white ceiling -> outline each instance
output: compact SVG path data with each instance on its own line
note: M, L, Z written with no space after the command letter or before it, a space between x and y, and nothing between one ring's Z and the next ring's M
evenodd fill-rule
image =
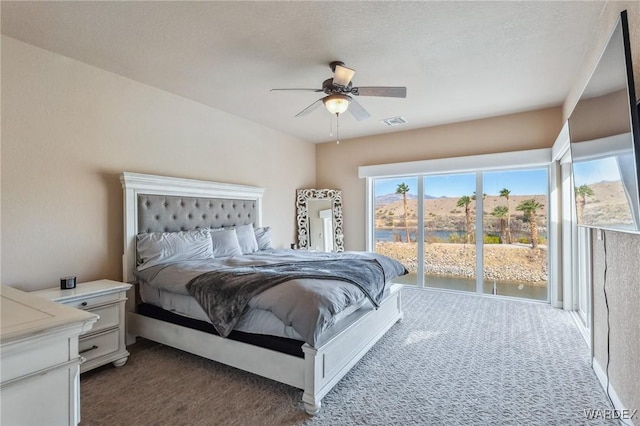
M232 2L19 2L1 1L2 34L78 60L313 142L328 142L331 116L323 107L304 117L293 116L323 95L317 92L269 92L269 88L321 88L322 81L333 76L327 64L335 59L356 70L354 86L407 86L407 99L360 97L356 99L373 117L359 123L347 113L340 117L340 139L443 124L561 105L582 65L587 48L592 44L604 1L484 2ZM378 120L396 116L403 116L409 123L395 127L386 127Z

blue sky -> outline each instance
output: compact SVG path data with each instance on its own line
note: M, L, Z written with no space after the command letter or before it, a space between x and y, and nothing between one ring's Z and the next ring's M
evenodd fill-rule
M580 186L586 184L591 184L603 181L620 181L621 179L617 162L614 157L608 157L603 159L581 162L574 162L573 166L575 186Z
M533 170L527 170L488 172L483 173L483 192L488 195L499 195L499 191L504 188L510 189L512 195L531 195L546 194L548 186L547 179L547 169L537 169ZM472 195L475 190L475 174L457 174L426 176L425 181L425 194L436 197L459 197L463 195ZM417 194L417 177L404 178L375 179L375 195L381 195L395 193L398 184L404 182L410 187L410 194Z

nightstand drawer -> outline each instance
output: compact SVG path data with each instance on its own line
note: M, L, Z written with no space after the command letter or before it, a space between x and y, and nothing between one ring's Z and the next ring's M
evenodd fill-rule
M112 293L93 297L86 297L81 300L62 301L65 305L80 309L89 310L96 307L106 304L112 303L120 300L120 293Z
M113 352L117 352L119 348L119 329L109 331L88 337L81 338L79 342L79 354L84 357L88 361Z
M124 313L127 297L126 293L132 286L126 283L105 279L77 284L75 289L50 288L32 292L39 296L65 305L73 308L80 309L99 316L99 320L94 324L93 328L80 335L79 344L80 355L84 357L85 361L80 367L81 373L85 372L108 363L112 363L117 367L124 366L130 354L126 349Z
M119 324L119 320L120 304L116 303L117 304L108 305L100 307L93 309L84 309L99 316L99 320L97 321L92 329L89 333L93 334L100 331L110 328L117 327Z

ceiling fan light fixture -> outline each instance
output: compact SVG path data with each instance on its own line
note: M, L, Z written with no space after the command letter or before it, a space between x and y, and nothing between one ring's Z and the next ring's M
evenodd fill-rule
M335 75L333 79L333 84L343 87L347 87L351 81L355 73L355 70L345 67L343 63L333 62L331 65L332 70L333 70Z
M328 111L332 114L338 115L344 113L348 109L351 99L348 95L340 94L334 94L324 97L323 102Z

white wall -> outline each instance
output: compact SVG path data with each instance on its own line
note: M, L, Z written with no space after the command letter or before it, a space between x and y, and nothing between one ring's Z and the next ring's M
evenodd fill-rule
M122 197L118 174L128 171L261 186L266 188L263 210L265 224L274 227L274 244L285 247L295 240L295 189L315 186L315 146L249 121L7 37L2 37L2 135L1 176L2 284L30 290L58 285L60 276L75 275L82 281L104 278L120 279L123 238ZM283 167L292 157L296 160L292 167Z

